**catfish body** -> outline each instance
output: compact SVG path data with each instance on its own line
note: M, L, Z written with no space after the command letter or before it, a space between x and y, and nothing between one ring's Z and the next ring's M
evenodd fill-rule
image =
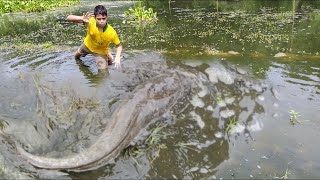
M17 146L18 153L20 153L28 162L37 167L47 169L62 169L70 171L84 171L96 169L108 163L111 159L116 157L121 151L129 145L132 140L136 137L140 130L146 126L151 120L159 117L171 108L183 94L184 90L184 86L182 83L182 79L178 73L169 73L167 74L158 76L139 86L133 91L132 97L122 102L114 112L111 117L105 129L97 140L89 148L71 156L59 158L52 158L34 155Z

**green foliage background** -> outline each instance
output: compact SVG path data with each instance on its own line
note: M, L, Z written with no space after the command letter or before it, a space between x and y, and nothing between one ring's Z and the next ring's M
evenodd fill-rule
M0 0L0 14L16 12L37 12L41 11L50 10L56 7L74 5L80 3L80 0Z

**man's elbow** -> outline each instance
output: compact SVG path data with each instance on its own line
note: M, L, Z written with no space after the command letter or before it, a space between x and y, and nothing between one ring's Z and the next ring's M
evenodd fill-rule
M117 44L119 45L116 45L116 49L120 51L120 53L123 49L123 46L121 44Z
M72 21L72 15L68 15L66 19L68 21Z

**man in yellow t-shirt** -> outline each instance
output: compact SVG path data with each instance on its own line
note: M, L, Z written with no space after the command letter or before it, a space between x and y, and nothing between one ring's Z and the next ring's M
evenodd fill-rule
M99 69L106 69L109 64L114 63L116 68L120 68L120 58L123 48L118 37L117 33L112 26L107 23L108 18L106 9L103 5L99 5L94 8L94 14L90 13L86 13L84 16L70 15L66 18L69 21L77 23L83 23L87 28L87 33L83 43L75 53L75 58L80 60L80 57L91 53L94 57ZM109 47L110 43L115 44L116 48L116 56L113 61L113 57L109 51Z

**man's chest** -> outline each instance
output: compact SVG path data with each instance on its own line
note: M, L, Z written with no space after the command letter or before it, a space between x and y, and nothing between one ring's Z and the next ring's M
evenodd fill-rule
M105 43L110 44L108 43L112 42L113 36L113 34L108 31L104 32L100 32L100 31L96 29L97 30L90 31L90 32L89 36L92 37L90 38L99 44L103 44Z

